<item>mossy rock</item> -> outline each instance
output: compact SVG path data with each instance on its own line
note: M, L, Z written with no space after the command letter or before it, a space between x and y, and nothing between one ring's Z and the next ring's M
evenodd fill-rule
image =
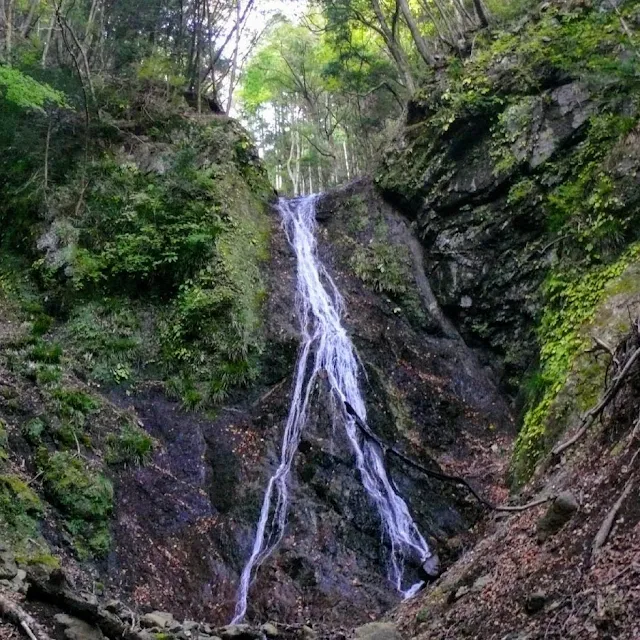
M56 452L50 455L42 448L38 453L45 491L50 501L59 508L63 516L66 527L73 537L76 548L82 557L90 553L97 555L104 555L110 547L109 521L113 510L113 487L110 481L103 475L94 471L78 458L69 452Z
M640 311L640 246L634 246L616 263L576 282L568 298L569 304L555 310L550 307L547 311L547 326L550 330L543 335L542 392L525 415L524 424L516 443L513 466L514 479L519 485L529 478L539 460L551 449L566 430L578 422L583 414L597 404L604 389L609 359L604 353L586 353L596 338L613 348L631 330L631 321Z

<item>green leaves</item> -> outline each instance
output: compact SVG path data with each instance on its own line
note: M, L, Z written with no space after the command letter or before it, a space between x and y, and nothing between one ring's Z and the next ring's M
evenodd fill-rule
M15 68L0 65L0 97L19 108L44 112L44 107L48 104L63 108L69 108L65 95L46 84L39 82Z

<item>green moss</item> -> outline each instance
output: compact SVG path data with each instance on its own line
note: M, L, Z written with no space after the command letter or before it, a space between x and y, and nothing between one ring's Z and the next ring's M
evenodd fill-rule
M632 263L640 258L640 245L634 244L613 264L591 268L586 273L580 269L570 274L552 272L546 281L545 290L547 304L538 332L540 344L540 370L537 377L537 397L526 413L515 447L513 465L514 478L518 484L529 478L539 460L550 448L566 426L564 421L567 411L566 403L557 401L578 358L588 348L589 340L585 328L595 315L598 305L618 287L617 280ZM579 408L587 408L597 397L598 383L602 381L603 372L599 365L590 364L584 371L577 389L577 400Z
M415 281L412 270L412 263L407 246L390 243L386 232L377 231L375 239L366 246L356 245L350 262L355 274L369 287L374 291L386 295L402 307L398 311L404 311L411 322L418 326L422 326L426 320L420 299L417 293Z
M431 617L431 612L426 607L419 610L416 616L415 620L417 624L422 624L428 621Z
M18 557L18 560L22 560L23 563L33 567L44 567L47 569L60 569L60 558L49 553L35 553L35 554L27 556L23 559Z
M28 485L20 477L10 474L0 475L0 528L11 541L19 542L37 535L38 521L42 512L42 505L38 497Z
M110 546L109 519L113 509L113 488L110 481L102 475L94 471L78 458L67 452L56 452L51 455L41 448L38 455L45 490L50 501L60 509L67 529L73 537L76 550L83 557L89 554L104 555Z

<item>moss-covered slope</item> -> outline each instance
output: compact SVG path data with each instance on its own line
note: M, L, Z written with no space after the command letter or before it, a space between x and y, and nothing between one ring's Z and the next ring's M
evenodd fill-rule
M468 342L481 350L524 412L523 427L516 449L514 468L518 479L525 479L561 430L550 427L550 408L585 344L583 325L591 320L611 281L637 260L640 216L640 157L638 147L640 98L639 17L637 3L575 2L546 2L510 29L479 35L472 55L466 60L453 59L424 86L410 103L406 126L381 163L376 181L386 196L413 219L425 247L426 267L436 296Z

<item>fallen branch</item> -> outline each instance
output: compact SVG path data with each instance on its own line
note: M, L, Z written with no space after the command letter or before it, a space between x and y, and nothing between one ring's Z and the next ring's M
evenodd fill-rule
M580 427L576 434L564 442L556 446L552 451L553 455L559 455L580 440L588 430L593 420L600 415L615 395L634 364L640 355L640 349L638 347L626 362L620 374L618 374L600 402L597 406L588 411L582 419Z
M395 456L409 466L410 466L423 474L438 480L450 482L463 486L472 494L475 499L489 509L494 511L505 512L521 512L540 505L554 499L554 496L539 499L525 505L509 506L510 505L501 506L495 505L476 492L467 480L461 477L446 474L429 469L418 463L393 447L383 442L358 415L355 410L348 402L344 401L344 405L348 415L352 417L360 430L381 449L385 458L390 454Z
M633 477L627 481L627 482L623 491L618 499L606 516L597 533L592 546L591 558L594 559L601 548L605 545L619 511L624 501L628 496L633 486Z
M0 616L4 618L21 629L31 640L51 640L50 637L34 619L20 606L6 597L0 594Z

